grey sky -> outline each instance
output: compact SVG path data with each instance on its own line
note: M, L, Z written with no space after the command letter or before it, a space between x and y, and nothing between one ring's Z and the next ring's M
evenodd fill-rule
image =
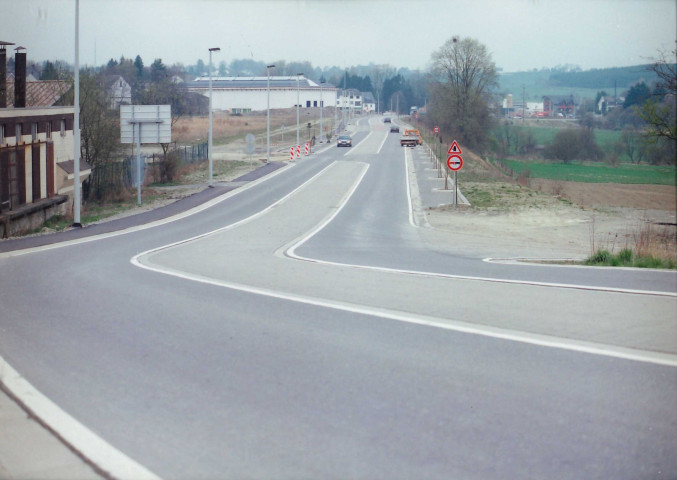
M159 57L166 64L193 64L200 58L208 62L208 47L220 47L222 51L214 56L214 64L243 57L268 62L279 60L312 62L313 66L348 66L372 63L387 63L397 67L426 68L432 52L454 35L476 38L489 49L497 66L508 72L575 63L585 69L649 63L660 51L669 52L674 49L677 36L677 9L675 0L472 0L267 0L80 0L80 64L101 64L112 58L141 56L146 66ZM0 0L0 39L25 46L31 61L62 59L73 63L75 0Z

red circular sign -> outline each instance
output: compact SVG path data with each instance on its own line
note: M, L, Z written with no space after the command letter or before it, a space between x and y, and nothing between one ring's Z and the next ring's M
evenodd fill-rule
M437 133L436 134L440 132L440 131L439 127L434 127L433 131L435 132L433 133Z
M453 154L448 157L447 161L447 165L449 169L453 171L457 171L461 169L463 165L463 160L461 156L456 154Z

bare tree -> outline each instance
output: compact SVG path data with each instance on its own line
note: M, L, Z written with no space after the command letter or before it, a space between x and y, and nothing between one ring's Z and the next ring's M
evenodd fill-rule
M438 50L432 54L432 80L430 85L432 118L454 136L474 147L482 147L488 138L488 127L490 123L488 108L488 100L491 89L497 85L497 75L495 65L485 46L471 38L458 39L455 37L450 39Z
M649 69L659 77L653 96L643 104L640 110L640 115L648 124L648 135L659 138L663 138L677 142L677 64L675 60L677 56L677 49L675 49L670 60L663 54Z
M104 75L96 74L89 70L83 70L80 75L80 109L81 143L82 157L93 167L109 164L118 160L121 151L119 113L115 110L111 110Z

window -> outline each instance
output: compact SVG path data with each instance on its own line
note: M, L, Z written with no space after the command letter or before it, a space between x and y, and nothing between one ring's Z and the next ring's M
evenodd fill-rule
M38 124L37 122L33 122L31 125L31 138L34 142L35 141L37 140L38 132Z
M65 137L66 133L66 121L65 119L61 119L60 122L60 135L63 137Z
M311 101L306 101L306 107L310 107L311 105Z
M51 121L47 121L46 124L46 137L48 140L52 138L52 123Z
M15 127L15 132L16 142L18 145L21 141L22 143L22 125L21 123L17 123Z
M313 103L314 108L315 107L319 106L318 105L317 103L319 102L315 101Z
M5 136L6 126L3 124L1 124L0 127L0 144L4 144L5 142Z

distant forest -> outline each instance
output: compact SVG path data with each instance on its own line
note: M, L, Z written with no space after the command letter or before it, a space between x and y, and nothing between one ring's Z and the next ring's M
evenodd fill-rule
M654 83L657 79L656 73L648 69L652 64L610 68L571 72L562 72L550 73L549 82L552 86L564 86L576 88L600 88L611 89L615 86L625 89L641 81L650 84Z
M578 98L595 98L597 93L604 90L609 94L616 92L621 96L632 86L642 82L651 87L657 80L655 73L649 69L651 64L623 67L616 67L583 71L576 67L545 69L522 72L507 72L499 75L499 85L495 93L505 95L510 93L520 99L524 93L526 101L540 101L544 95L573 95Z

